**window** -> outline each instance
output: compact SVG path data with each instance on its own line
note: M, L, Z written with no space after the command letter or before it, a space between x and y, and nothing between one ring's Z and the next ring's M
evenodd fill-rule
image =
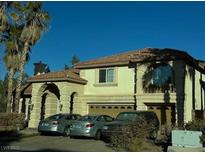
M114 69L112 68L108 68L110 69L100 69L99 72L99 83L113 83L114 81Z
M104 116L105 120L105 121L109 122L113 121L113 118L109 116Z
M171 66L167 65L162 65L158 66L154 69L153 74L153 84L158 85L165 85L171 83L172 79L172 70Z
M97 121L104 122L105 122L105 120L103 116L101 116L97 118Z

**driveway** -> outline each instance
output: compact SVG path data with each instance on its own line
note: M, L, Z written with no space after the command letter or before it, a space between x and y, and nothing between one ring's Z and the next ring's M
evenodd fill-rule
M78 138L70 139L69 137L55 136L35 136L33 137L29 137L21 139L17 141L13 141L1 142L0 140L0 151L52 151L56 152L58 151L62 151L67 152L65 151L72 152L113 152L113 150L109 147L102 141L97 141L93 139Z

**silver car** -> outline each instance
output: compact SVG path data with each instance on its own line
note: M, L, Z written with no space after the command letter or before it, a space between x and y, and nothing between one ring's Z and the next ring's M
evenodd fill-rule
M70 129L70 137L77 136L93 137L97 140L99 140L101 137L101 131L103 126L108 123L113 121L113 118L107 115L87 115L83 116L78 120L75 122L71 124Z
M41 121L40 122L38 127L38 131L42 134L49 133L56 133L61 134L65 136L69 136L70 134L70 125L82 116L78 114L57 114L52 116L51 116Z

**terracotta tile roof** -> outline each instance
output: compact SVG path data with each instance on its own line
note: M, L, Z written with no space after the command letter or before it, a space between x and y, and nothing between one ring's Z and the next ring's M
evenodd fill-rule
M196 63L196 60L186 53L186 52L173 49L169 49L167 48L163 49L151 48L143 48L145 49L136 50L123 53L105 57L100 58L83 62L77 63L75 66L75 68L80 69L88 68L103 67L112 66L123 65L127 65L131 62L139 62L155 60L170 59L170 60L173 59L180 58L193 63Z
M198 59L199 65L200 67L204 69L205 69L205 61L199 60Z
M31 83L27 83L23 85L22 84L21 90L21 94L26 95L31 95L32 91L32 84Z
M66 81L82 84L86 84L87 82L86 80L79 77L78 73L74 73L77 72L77 69L72 69L70 70L66 70L54 72L51 72L43 74L38 75L28 78L27 82L37 82L54 81Z

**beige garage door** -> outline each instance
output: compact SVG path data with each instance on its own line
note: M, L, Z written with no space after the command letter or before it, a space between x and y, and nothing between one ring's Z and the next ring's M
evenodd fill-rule
M165 126L169 129L171 129L172 125L176 124L175 123L175 108L174 104L164 105L166 104L157 104L159 105L155 104L148 104L147 107L148 105L148 110L150 111L154 111L156 114L160 122L160 126Z
M134 110L134 106L132 105L89 105L89 114L103 114L108 115L115 118L118 114L119 113L125 111L127 111Z

